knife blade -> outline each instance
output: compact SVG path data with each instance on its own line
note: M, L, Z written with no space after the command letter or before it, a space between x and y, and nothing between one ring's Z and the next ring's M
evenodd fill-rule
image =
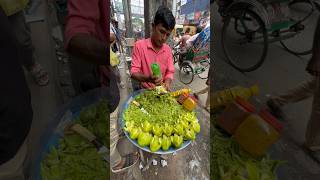
M103 144L101 140L96 137L95 135L86 128L82 126L79 124L74 124L72 125L71 125L70 129L77 133L81 136L83 137L92 143L96 148L98 153L103 155L103 160L109 163L110 161L109 149Z
M132 100L133 105L134 104L138 107L139 107L142 112L146 114L150 115L143 107L141 104L134 100Z

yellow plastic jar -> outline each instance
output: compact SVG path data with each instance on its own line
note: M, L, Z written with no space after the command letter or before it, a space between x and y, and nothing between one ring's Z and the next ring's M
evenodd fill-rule
M188 97L182 104L184 108L185 108L190 111L191 111L196 107L197 103L190 97Z
M269 147L276 142L279 137L280 136L278 131L272 126L267 122L259 116L255 114L248 116L240 125L236 130L234 136L234 137L243 149L250 153L252 155L256 157L259 157L265 154Z

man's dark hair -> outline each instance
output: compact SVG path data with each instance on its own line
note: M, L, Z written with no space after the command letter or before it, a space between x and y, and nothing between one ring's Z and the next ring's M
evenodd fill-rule
M201 26L197 26L196 31L196 33L200 33L202 31L202 27Z
M158 24L162 24L164 28L168 29L166 30L170 30L174 29L175 23L175 19L170 9L164 6L160 6L157 11L154 18L154 25L157 26Z
M189 33L190 32L190 28L188 27L187 26L185 33Z

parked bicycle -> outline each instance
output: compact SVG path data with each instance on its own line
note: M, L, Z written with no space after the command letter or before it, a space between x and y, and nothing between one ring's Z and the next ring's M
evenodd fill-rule
M220 5L220 14L223 18L223 24L221 40L223 50L229 64L241 72L249 72L255 70L261 66L266 58L270 42L271 43L280 42L281 45L289 52L296 55L306 55L311 53L314 29L314 25L319 14L320 10L319 2L315 0L236 0L227 2L231 2L221 9L221 2Z

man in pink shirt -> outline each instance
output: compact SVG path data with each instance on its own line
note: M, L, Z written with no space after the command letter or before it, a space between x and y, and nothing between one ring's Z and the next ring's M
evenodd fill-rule
M109 77L111 73L107 65L111 63L107 59L109 56L109 48L108 43L109 31L108 14L109 6L107 0L94 0L90 1L82 0L68 0L68 13L65 31L65 47L71 55L71 66L73 83L77 93L81 93L96 87L103 86L107 86L110 82L111 78Z
M175 25L175 19L170 10L166 7L159 7L156 13L154 20L152 24L152 29L151 38L141 40L137 41L133 49L132 56L131 70L131 74L132 78L140 82L143 89L144 88L151 89L155 87L164 84L165 88L169 89L173 79L174 75L174 67L172 53L171 48L165 43L168 39ZM162 77L153 76L151 68L151 63L159 63Z

